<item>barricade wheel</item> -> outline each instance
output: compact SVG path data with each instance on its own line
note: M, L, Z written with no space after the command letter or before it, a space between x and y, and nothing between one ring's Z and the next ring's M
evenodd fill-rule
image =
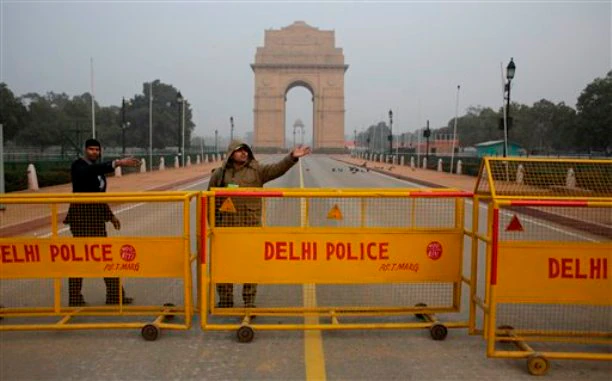
M2 305L0 305L0 309L3 309L5 307ZM0 316L0 320L3 320L3 318L4 317Z
M424 314L416 313L415 316L416 318L421 320L425 320L425 318ZM415 304L415 307L426 307L428 306L424 303L419 303Z
M175 317L175 315L166 315L165 318L167 320L173 320ZM172 303L166 303L162 306L167 307L174 307L176 306Z
M433 340L439 341L443 340L447 337L448 331L448 330L443 324L437 323L430 327L430 334Z
M243 326L238 329L237 334L238 341L242 343L247 343L252 341L254 337L254 332L252 328L247 326Z
M531 375L540 376L545 375L548 371L550 367L549 361L544 357L540 355L533 355L528 358L527 363L528 370Z
M159 330L155 325L151 324L147 324L142 328L141 333L142 336L145 340L150 341L154 341L158 338L159 334Z

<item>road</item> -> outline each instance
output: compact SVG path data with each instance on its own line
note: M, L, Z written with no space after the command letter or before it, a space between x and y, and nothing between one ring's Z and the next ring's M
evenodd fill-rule
M464 329L451 330L445 341L432 341L427 330L375 330L310 332L294 331L258 331L253 342L246 344L236 343L234 332L201 331L197 317L193 328L187 332L164 330L157 341L145 342L136 330L0 332L0 380L109 379L143 380L147 379L267 380L312 379L321 374L330 380L504 380L531 379L523 360L489 359L485 355L486 342L481 336L469 336ZM257 304L304 303L305 295L315 292L318 304L342 302L381 305L411 303L428 297L432 300L444 299L449 285L417 285L323 286L314 290L306 290L300 285L272 286L261 285ZM418 185L370 171L350 171L348 166L323 156L312 156L304 159L286 175L270 183L266 187L347 188L412 188ZM123 222L122 230L112 234L135 234L147 236L180 234L176 222L182 219L182 210L170 205L122 205L118 214ZM579 361L554 361L548 377L555 380L568 379L610 380L611 363ZM172 280L131 280L126 281L126 288L138 302L153 304L180 297L180 287ZM373 202L382 212L368 217L367 226L397 226L408 222L400 218L411 209L399 199L386 206ZM601 238L521 215L523 224L533 224L550 237L566 240L597 240ZM414 209L422 216L418 223L425 227L453 217L448 202L430 201ZM269 224L299 226L299 203L270 205L266 218ZM84 291L95 302L103 299L103 281L87 280ZM467 320L467 287L463 287L461 312L454 314L441 314L440 320ZM24 298L46 287L43 281L19 284L19 296ZM469 245L466 239L463 259L466 276L469 269ZM485 232L486 206L480 206L480 231ZM310 208L328 210L333 201L323 200ZM471 225L471 202L466 202L465 225ZM348 203L343 224L356 219ZM207 180L189 185L188 190L206 189ZM339 222L320 219L312 222L328 226ZM502 214L502 224L510 222L511 213ZM3 280L0 297L6 298L7 286ZM484 266L478 268L482 288ZM273 157L265 160L274 161L281 157Z

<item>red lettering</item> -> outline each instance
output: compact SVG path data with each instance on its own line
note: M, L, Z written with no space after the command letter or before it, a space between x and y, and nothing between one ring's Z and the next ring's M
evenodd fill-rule
M289 260L298 260L302 259L301 257L294 252L294 244L293 242L289 242L288 244L289 248Z
M548 261L548 266L549 272L548 277L552 279L552 278L556 278L558 277L560 272L559 263L555 258L549 258Z
M576 259L575 262L576 262L576 266L575 277L578 279L586 279L587 277L587 275L585 274L581 274L580 271L580 259Z
M287 253L287 243L285 242L276 242L276 259L279 260L284 260L288 259L287 256L282 256L283 253Z
M51 244L50 247L50 251L52 262L55 262L55 260L58 255L60 255L60 251L58 246Z
M0 250L2 257L2 262L5 263L11 263L13 262L10 257L11 253L11 249L12 247L14 251L14 246L4 245L0 245Z
M372 249L375 245L376 247L376 243L372 242L367 244L367 255L370 259L375 260L377 259L376 255L373 255L372 253Z
M562 258L561 261L561 278L573 278L572 273L572 268L571 264L572 260L571 258Z
M106 244L102 245L102 260L106 262L108 262L112 261L112 245L110 244Z
M386 243L380 243L379 246L379 259L383 260L384 259L388 260L389 259L388 252L388 247L389 243L385 242Z
M348 253L347 254L347 259L350 260L357 260L360 258L356 255L352 255L352 247L350 243L348 243L347 246Z
M329 261L331 257L334 253L334 246L332 243L328 242L326 242L326 256L328 261Z
M271 242L267 241L264 244L264 258L266 261L274 258L274 246Z
M602 266L602 262L600 258L590 258L590 278L593 279L599 279L601 278Z
M346 248L343 243L340 242L336 244L336 257L339 259L344 259L344 258L346 255Z

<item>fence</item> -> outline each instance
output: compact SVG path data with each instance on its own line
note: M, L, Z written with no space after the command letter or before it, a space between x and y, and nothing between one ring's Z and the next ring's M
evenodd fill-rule
M0 202L6 206L0 222L0 305L1 330L49 330L128 328L140 328L144 339L156 340L160 329L189 329L192 321L192 266L197 258L190 246L192 209L196 208L197 192L149 192L144 193L70 194L1 195ZM106 284L106 299L102 283L95 280L103 277ZM70 222L70 228L61 226L62 222Z
M464 328L469 323L460 321L442 322L436 318L435 313L458 312L460 308L462 283L470 283L469 279L462 276L463 222L464 199L472 194L455 190L388 190L256 189L224 190L218 189L204 194L202 210L202 236L209 239L202 242L201 262L201 325L204 330L236 330L239 341L247 342L253 339L254 330L321 329L367 329L428 328L433 339L441 340L447 336L447 328ZM242 283L242 303L233 296L233 284ZM241 324L226 323L226 316L243 316ZM220 299L215 305L215 289ZM280 324L277 317L286 318Z

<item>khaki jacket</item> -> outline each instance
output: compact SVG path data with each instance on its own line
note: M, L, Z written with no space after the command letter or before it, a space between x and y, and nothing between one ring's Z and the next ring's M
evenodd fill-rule
M225 161L221 167L214 170L209 183L208 189L224 187L232 188L261 187L266 183L279 177L286 173L299 160L288 155L280 161L274 164L260 164L255 158L249 146L241 141L235 140L230 143ZM261 226L262 203L260 198L246 197L232 197L231 201L237 212L223 212L219 210L225 199L217 198L215 208L216 226ZM241 147L246 147L249 158L245 165L235 170L231 157L234 151Z

